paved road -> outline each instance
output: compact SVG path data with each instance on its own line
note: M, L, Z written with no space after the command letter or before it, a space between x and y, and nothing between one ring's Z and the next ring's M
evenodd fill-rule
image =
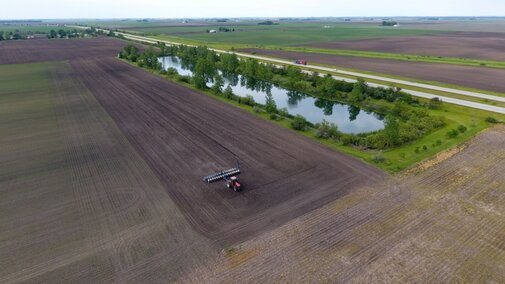
M219 53L234 53L241 57L252 58L260 60L273 62L285 65L292 65L304 68L309 68L325 72L339 73L345 75L349 75L365 79L370 79L422 88L430 90L442 91L460 95L501 102L505 102L505 97L494 96L480 93L461 90L407 81L372 75L361 73L342 70L314 65L300 65L288 60L277 59L250 54L214 49L210 49ZM422 92L404 88L401 90L414 96L430 99L436 97L440 99L444 102L498 113L505 114L505 108L459 99ZM139 36L121 32L114 32L118 35L121 35L128 39L134 40L147 43L153 43L162 42L171 45L176 45L180 43L170 41L153 39L147 37ZM336 79L342 80L350 82L355 82L356 80L338 76L332 76ZM368 83L369 86L390 88L389 85L373 83ZM75 28L88 28L80 26L67 26ZM102 29L106 34L110 31Z

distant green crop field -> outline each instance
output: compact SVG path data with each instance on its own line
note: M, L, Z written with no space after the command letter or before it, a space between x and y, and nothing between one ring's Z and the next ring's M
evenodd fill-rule
M283 28L279 25L278 27L269 29L261 30L256 29L244 30L228 33L217 33L213 34L209 33L180 34L179 36L195 40L212 42L273 45L297 45L321 42L326 42L373 38L396 36L406 36L437 33L440 31L413 30L407 29L397 29L390 27L368 26L355 26L335 25L324 29L322 25L310 27L305 26L295 27L291 26Z
M417 29L387 27L383 27L376 23L354 23L332 22L282 22L277 25L257 25L258 21L247 21L219 23L215 22L204 22L183 24L179 22L158 21L148 22L125 21L125 22L98 22L94 24L103 27L117 28L131 32L149 35L164 35L181 37L186 39L207 42L231 44L262 45L299 45L313 43L338 41L399 36L407 36L429 34L435 34L443 32L439 30ZM206 33L207 30L218 30L220 26L236 30L233 32Z

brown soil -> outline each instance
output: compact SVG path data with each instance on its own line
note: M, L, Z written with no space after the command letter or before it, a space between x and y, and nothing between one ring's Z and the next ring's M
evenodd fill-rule
M356 187L376 181L384 175L378 170L354 158L338 153L289 130L277 126L246 112L111 58L98 60L81 59L71 62L80 77L123 131L126 136L164 183L169 194L186 214L191 223L206 236L229 243L256 235L265 229L274 227L350 192ZM202 182L202 177L211 173L234 166L238 158L243 172L240 177L244 185L244 192L236 193L225 188L223 181L208 185Z
M496 127L479 135L461 152L417 175L401 177L369 188L363 188L292 221L281 227L241 244L236 250L244 252L254 252L253 256L230 267L230 257L224 253L215 264L215 271L210 278L195 271L190 278L195 284L199 279L212 279L212 283L233 282L318 283L444 283L450 282L473 283L503 283L505 279L505 174L504 127Z
M325 43L311 44L307 46L322 48L370 51L394 53L423 55L453 57L463 58L493 60L505 61L505 33L480 33L456 32L438 35L407 36L403 37L393 37Z
M121 49L128 44L124 41L116 39L99 37L101 38L93 38L74 40L76 39L40 39L32 40L6 41L0 42L0 64L15 64L36 62L49 61L59 61L80 58L93 58L112 57L116 56ZM141 45L136 46L141 47Z
M275 50L268 50L253 48L248 49L243 49L244 52L253 52L258 55L263 55L289 59L290 60L304 59L311 63L316 63L376 72L380 73L444 83L473 88L498 92L505 92L505 81L497 78L505 78L505 69L484 68L443 64L438 64L390 60L359 57L330 55L325 54L294 52Z
M6 95L12 96L12 114L1 129L0 144L5 151L0 155L2 168L0 176L0 283L30 282L91 282L95 283L126 282L135 283L176 281L191 271L206 270L225 248L249 239L347 194L359 187L383 180L385 173L354 158L341 154L285 128L280 127L237 108L112 58L127 42L106 38L87 40L12 42L20 48L16 53L8 47L13 56L7 62L18 63L58 60L50 63L47 71L48 85L41 90L27 85L26 89L13 90ZM207 185L202 182L203 175L235 165L237 157L244 172L239 176L245 187L243 192L236 193L226 188L222 181ZM229 259L232 267L255 257L253 252L240 250ZM25 100L18 96L31 91L40 92ZM29 44L34 44L40 52L30 55ZM10 44L0 44L0 54ZM93 41L99 47L89 47ZM87 53L94 56L85 59Z

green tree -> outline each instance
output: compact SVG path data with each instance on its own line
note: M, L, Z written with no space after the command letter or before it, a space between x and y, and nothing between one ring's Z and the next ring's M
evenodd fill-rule
M132 45L127 45L127 46L123 48L123 50L119 53L119 57L123 59L126 59L133 62L136 62L139 56L139 52L138 48Z
M194 83L195 86L199 89L205 89L206 87L206 80L204 74L200 73L194 73L193 77Z
M248 60L244 60L240 61L240 65L241 73L246 76L254 78L257 78L257 72L259 68L259 64L257 60L255 59L246 59Z
M4 35L2 34L4 34L1 30L0 32L0 41L1 41L5 40Z
M149 69L158 70L162 69L162 66L158 59L158 55L157 54L153 49L152 47L147 50L147 51L140 55L139 60L141 63L141 65Z
M325 120L323 120L318 126L316 132L316 137L325 139L329 139L330 138L335 139L339 137L340 135L337 125L336 125Z
M269 91L266 96L265 103L265 110L269 113L276 113L277 111L277 106L275 101L273 98L272 94Z
M228 99L233 99L234 95L233 91L230 85L228 85L223 92L223 96Z
M334 93L335 95L336 87L337 83L331 75L324 76L326 77L316 79L317 83L317 85L316 90L322 95L331 98Z
M291 127L296 130L301 131L305 130L307 126L307 122L305 118L304 117L300 115L296 115L291 122Z
M396 118L390 115L387 115L385 119L385 124L384 133L386 137L387 141L387 145L385 145L390 147L398 144L399 142L400 134L399 123Z
M59 37L62 38L66 37L67 36L67 32L65 30L61 29L59 31L58 29L58 33L57 31Z
M349 98L352 102L359 102L363 101L365 97L365 93L367 89L367 84L360 78L354 85Z
M211 81L215 76L217 74L217 70L214 62L213 62L208 58L199 58L195 66L194 75L193 75L195 82L195 86L198 88L203 89L205 88L207 83Z
M212 91L217 94L221 92L224 85L224 80L222 76L218 74L217 74L214 79L214 83L212 87Z
M239 61L237 55L234 53L224 53L219 56L219 60L221 65L221 70L226 73L234 73L236 72L239 65Z

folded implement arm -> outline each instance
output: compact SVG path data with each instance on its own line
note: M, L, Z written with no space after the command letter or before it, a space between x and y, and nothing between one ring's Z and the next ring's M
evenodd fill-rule
M205 183L209 183L220 180L225 179L225 180L229 177L234 176L240 173L240 168L236 167L212 174L204 177L203 180Z

